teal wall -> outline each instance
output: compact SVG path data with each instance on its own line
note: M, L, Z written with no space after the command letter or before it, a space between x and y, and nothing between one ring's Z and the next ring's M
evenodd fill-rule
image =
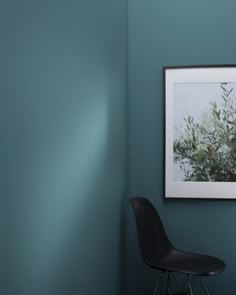
M5 295L120 294L121 275L123 271L121 242L122 238L122 206L127 186L127 15L127 0L84 0L80 1L66 0L2 0L0 4L0 62L1 174L1 197L0 214L1 234L0 293Z
M236 291L234 280L236 238L233 225L236 221L235 201L213 201L163 200L163 122L162 65L233 63L236 44L233 32L236 22L234 15L235 2L231 0L221 1L129 0L129 28L127 28L127 0L81 0L53 0L29 1L3 0L0 4L0 82L1 186L0 227L1 233L0 256L0 293L9 295L122 294L123 278L126 273L126 285L128 294L151 294L156 280L156 273L144 265L138 252L133 215L129 209L125 220L128 169L130 195L147 195L159 209L170 237L176 246L187 250L204 252L222 257L228 263L224 274L208 280L209 288L217 295ZM127 99L127 53L129 54L129 106ZM128 110L129 114L129 168L127 150L128 146ZM127 33L129 37L129 48L127 52ZM125 237L124 222L128 231Z
M207 280L208 286L214 295L235 293L236 289L235 278L236 260L235 256L236 242L235 228L236 220L236 201L201 201L163 200L163 110L162 65L217 64L235 63L236 40L233 33L236 26L235 10L236 4L233 0L220 1L166 0L129 0L129 57L130 133L130 195L147 195L159 209L170 238L177 247L184 249L206 253L218 256L225 260L227 264L226 271L221 275ZM147 268L141 260L138 252L132 212L129 211L128 219L129 225L128 288L130 294L152 294L157 274Z

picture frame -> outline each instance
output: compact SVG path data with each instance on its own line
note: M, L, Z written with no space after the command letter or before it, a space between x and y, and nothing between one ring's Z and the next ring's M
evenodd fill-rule
M164 152L165 198L198 199L236 199L236 65L199 65L195 66L163 66L164 96Z

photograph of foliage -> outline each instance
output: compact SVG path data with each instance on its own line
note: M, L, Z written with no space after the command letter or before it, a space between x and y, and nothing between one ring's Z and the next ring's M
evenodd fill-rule
M215 83L176 83L174 86L174 95L175 99L174 104L174 128L173 153L174 181L211 182L236 182L236 82L221 82Z

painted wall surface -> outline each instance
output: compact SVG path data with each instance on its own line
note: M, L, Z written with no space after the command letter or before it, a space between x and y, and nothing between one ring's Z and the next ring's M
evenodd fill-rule
M1 234L0 293L5 295L102 294L120 294L122 250L120 243L122 238L121 221L122 217L121 208L127 185L127 0L84 0L80 1L68 0L39 0L3 0L0 4L0 32L1 44L0 48L1 150L1 199L0 214Z
M235 277L236 261L235 253L236 245L235 225L236 221L236 201L217 201L163 200L163 104L162 67L166 65L217 64L229 64L236 63L235 55L236 43L233 32L236 25L236 20L234 14L236 3L232 0L221 1L185 0L176 1L166 0L129 0L129 65L130 85L129 89L130 101L130 195L147 195L158 208L170 238L175 246L179 248L218 256L227 262L227 269L223 274L207 280L208 287L215 295L236 293ZM129 247L128 266L129 282L128 289L130 294L152 294L157 277L157 273L145 266L140 257L137 243L133 215L130 209L128 217L129 221Z

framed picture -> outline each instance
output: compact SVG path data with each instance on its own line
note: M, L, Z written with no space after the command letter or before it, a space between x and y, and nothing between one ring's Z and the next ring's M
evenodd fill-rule
M165 198L236 199L236 65L212 65L206 66L163 67L164 80L165 122Z

